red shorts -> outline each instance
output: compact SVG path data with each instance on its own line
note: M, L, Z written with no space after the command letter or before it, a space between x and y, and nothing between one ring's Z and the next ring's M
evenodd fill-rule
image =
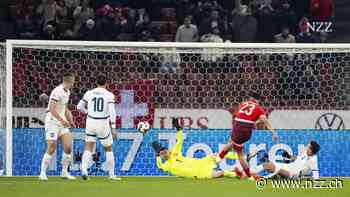
M236 152L242 152L243 148L243 144L248 141L251 137L253 128L254 128L254 124L236 121L235 121L233 126L231 136L231 140L234 142L233 147Z

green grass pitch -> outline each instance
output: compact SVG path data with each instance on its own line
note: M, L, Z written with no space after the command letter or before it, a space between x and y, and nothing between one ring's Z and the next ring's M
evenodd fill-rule
M350 197L350 180L343 179L343 189L273 189L270 183L267 188L260 190L257 189L254 181L231 179L227 178L208 180L199 180L169 177L122 177L122 181L110 181L103 177L93 177L88 181L82 181L80 178L74 181L64 180L58 177L49 177L49 181L45 182L41 182L35 177L0 177L0 196L5 197L95 197L111 196L128 197L218 197L250 196L269 197Z

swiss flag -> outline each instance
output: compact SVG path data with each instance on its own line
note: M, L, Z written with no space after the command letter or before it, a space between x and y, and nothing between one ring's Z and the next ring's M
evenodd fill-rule
M155 85L153 80L136 80L132 83L124 84L112 84L108 89L113 92L116 96L116 110L117 118L116 122L117 128L135 128L137 123L141 121L148 121L152 127L153 125L155 110L155 98L154 100Z

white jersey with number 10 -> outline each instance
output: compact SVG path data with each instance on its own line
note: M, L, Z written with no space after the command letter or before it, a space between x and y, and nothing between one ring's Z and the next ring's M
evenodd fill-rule
M84 101L87 105L87 114L88 118L99 120L108 120L114 117L110 117L111 113L111 111L114 111L114 107L115 99L114 94L107 90L103 88L96 88L86 92L83 98L83 103Z
M107 147L112 145L113 141L111 131L111 127L116 129L115 121L116 117L115 108L115 98L113 94L104 88L96 88L86 92L83 98L78 105L78 110L79 110L87 115L86 124L86 128L85 132L87 137L85 138L86 142L96 142L96 138L100 140L103 146ZM109 120L111 121L111 125L109 125Z

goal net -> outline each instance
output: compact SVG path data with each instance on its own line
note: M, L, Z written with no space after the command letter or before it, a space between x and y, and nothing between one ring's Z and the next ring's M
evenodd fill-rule
M156 169L155 158L150 146L151 140L159 140L170 145L175 142L171 123L172 118L179 117L184 127L189 129L185 141L184 154L199 157L218 150L229 138L232 124L232 114L239 103L247 99L248 92L256 91L264 97L262 103L281 136L281 142L272 143L268 132L256 132L247 151L261 148L260 143L265 144L264 148L275 160L280 157L278 150L283 149L295 154L301 151L301 145L306 146L309 140L314 139L320 141L323 153L328 156L319 159L323 176L350 176L349 172L341 169L343 165L350 162L342 148L350 149L350 136L345 131L350 125L349 105L350 101L350 45L316 44L251 44L197 43L92 42L58 41L26 41L12 40L6 42L7 55L4 45L0 45L0 61L1 75L0 170L6 168L7 175L38 175L42 156L46 147L45 141L44 120L48 97L53 88L61 83L62 74L66 71L73 71L76 76L76 83L72 91L69 107L72 111L78 128L73 130L73 152L75 160L70 168L73 173L79 174L79 155L83 152L84 136L84 116L74 108L85 92L95 86L95 77L100 73L106 74L110 80L109 88L117 97L116 109L118 126L121 130L114 150L117 156L117 171L119 175L165 175ZM134 129L139 120L148 120L154 129L144 137ZM62 149L59 145L51 165L49 174L58 175ZM95 159L102 162L104 156L99 144L96 150ZM105 174L97 161L93 171L96 175ZM343 162L332 161L330 157L338 152L342 153L335 158ZM230 166L235 164L227 162L220 167ZM258 129L265 129L258 124ZM337 168L330 169L331 164Z

